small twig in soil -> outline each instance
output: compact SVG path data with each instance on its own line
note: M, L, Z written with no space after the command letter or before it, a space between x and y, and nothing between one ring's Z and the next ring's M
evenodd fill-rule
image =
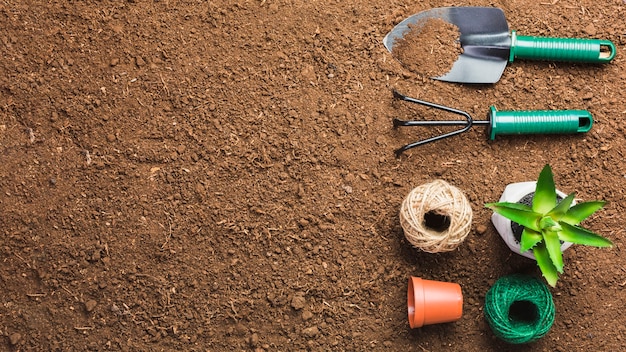
M82 153L85 156L86 160L86 164L89 165L91 164L92 160L90 154L88 150L83 150Z
M96 327L90 326L86 326L82 327L75 327L73 328L80 331L91 330L92 330Z
M79 301L78 297L72 292L70 290L63 286L61 286L61 288L72 296L77 301Z
M299 237L294 235L286 235L289 237L297 241L301 241L303 240Z
M30 143L34 143L35 141L35 137L34 132L32 128L27 128L26 131L29 137L29 141Z
M18 254L16 253L13 254L18 258L24 263L29 267L27 268L32 268L31 265Z
M163 85L163 88L167 95L168 97L170 94L170 93L166 83L165 82L161 74L159 74L160 79Z
M234 314L236 318L237 317L239 316L237 311L236 310L234 306L234 302L235 301L231 300L229 302L230 307Z
M424 346L419 345L418 346L422 351L427 352L431 352L423 347Z
M164 243L162 244L161 249L162 250L164 250L172 236L172 225L171 214L165 212L168 218L168 224L169 230ZM164 228L164 226L160 224L163 228Z

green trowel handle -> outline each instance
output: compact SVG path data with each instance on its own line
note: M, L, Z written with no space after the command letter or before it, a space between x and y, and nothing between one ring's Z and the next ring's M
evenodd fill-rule
M593 123L593 118L590 112L585 110L544 110L522 111L499 111L491 105L489 115L489 135L491 140L495 139L495 135L528 134L568 134L588 132L591 128Z
M515 58L524 59L577 62L604 63L610 62L615 57L616 49L613 43L607 40L576 38L557 38L525 36L518 36L514 30L511 34L511 47L509 57L509 62L513 62Z

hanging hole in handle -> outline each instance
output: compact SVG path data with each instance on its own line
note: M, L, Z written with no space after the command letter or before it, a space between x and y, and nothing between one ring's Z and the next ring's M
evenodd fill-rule
M602 40L600 41L600 45L599 60L600 60L604 62L608 62L612 60L615 56L616 54L616 50L615 46L611 41L607 40Z
M578 132L587 132L591 129L593 122L592 118L589 116L580 116L579 119Z

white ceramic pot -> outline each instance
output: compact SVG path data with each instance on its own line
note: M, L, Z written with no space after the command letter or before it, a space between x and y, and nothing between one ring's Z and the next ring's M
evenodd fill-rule
M512 226L512 221L494 212L491 219L496 229L507 245L513 252L534 260L535 258L531 250L520 253L520 243L516 238ZM526 196L534 192L536 188L536 181L530 181L528 182L520 182L507 185L499 201L500 202L507 202L516 203L523 199ZM573 244L570 242L564 242L561 247L562 253ZM564 198L568 195L562 192L557 190L557 195L562 198ZM575 201L571 204L574 205Z

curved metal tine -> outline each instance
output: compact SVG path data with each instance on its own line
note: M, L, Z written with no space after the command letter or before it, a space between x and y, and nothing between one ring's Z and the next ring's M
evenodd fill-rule
M394 89L393 94L394 98L413 103L430 107L460 115L465 116L471 120L471 116L467 113L463 111L446 106L430 102L409 97L402 94L395 90Z
M424 144L436 141L456 135L465 132L471 128L473 124L473 120L469 113L460 110L445 106L429 102L408 97L394 90L393 92L394 98L430 107L452 113L464 116L466 120L462 121L408 121L396 119L393 119L394 127L404 126L449 125L465 125L461 129L408 144L396 150L396 156L400 156L404 151Z
M468 131L472 127L472 123L470 119L466 126L461 129L447 133L437 136L429 138L405 145L403 147L399 148L395 151L396 156L398 157L405 151L421 145L422 145L439 140L453 136Z
M400 127L423 126L450 126L467 125L467 120L459 120L437 121L428 121L406 120L401 120L394 117L393 122L394 127ZM481 121L473 121L473 124L479 123L480 125Z

